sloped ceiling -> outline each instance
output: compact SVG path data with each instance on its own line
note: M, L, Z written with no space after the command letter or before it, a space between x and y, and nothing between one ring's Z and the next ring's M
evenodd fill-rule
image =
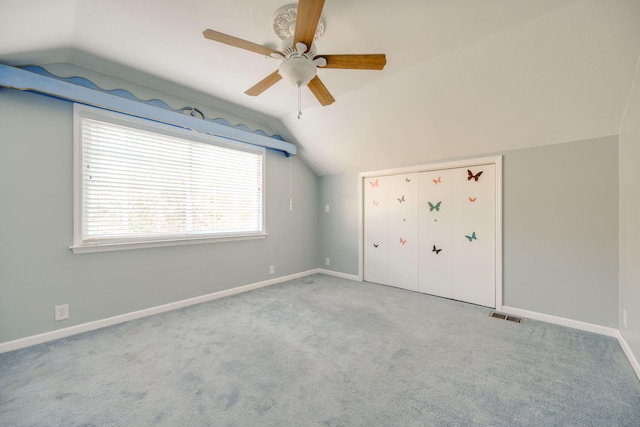
M326 0L323 15L327 30L317 44L319 53L385 53L388 61L384 71L320 70L318 74L337 101L328 107L321 107L308 90L303 92L303 116L297 120L297 90L283 80L257 98L242 93L278 67L276 60L204 39L201 31L208 28L278 49L279 40L271 28L273 13L287 2L280 0L0 0L0 63L18 65L69 62L142 84L149 81L141 76L150 75L206 94L218 105L236 114L264 123L287 140L298 144L300 156L320 175L383 169L507 150L618 134L640 53L640 0L361 0Z

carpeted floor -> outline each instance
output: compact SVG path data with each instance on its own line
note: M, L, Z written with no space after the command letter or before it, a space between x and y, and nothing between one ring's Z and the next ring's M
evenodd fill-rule
M640 426L640 384L616 339L526 319L522 325L488 317L489 309L379 285L351 281L330 276L316 275L0 355L0 426L468 426Z

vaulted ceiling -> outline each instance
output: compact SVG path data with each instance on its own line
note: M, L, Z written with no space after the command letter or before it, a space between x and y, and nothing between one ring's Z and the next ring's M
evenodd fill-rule
M266 125L299 147L299 155L320 175L383 169L507 150L618 134L640 54L640 0L326 0L323 13L326 33L316 42L319 53L386 53L388 63L383 71L320 69L318 74L337 101L323 108L308 90L302 92L303 115L297 119L297 89L283 80L256 98L243 92L276 69L279 61L203 38L202 31L209 28L276 49L280 41L271 28L274 11L287 3L280 0L0 0L0 64L17 65L71 62L144 85L144 74L201 92L223 108Z

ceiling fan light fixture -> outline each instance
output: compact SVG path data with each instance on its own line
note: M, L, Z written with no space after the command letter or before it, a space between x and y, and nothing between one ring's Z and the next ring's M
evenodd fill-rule
M298 87L305 86L315 77L317 70L316 64L310 59L300 56L302 57L292 57L283 61L279 68L279 74L291 84Z
M289 4L277 10L274 19L274 30L282 42L282 50L278 50L210 29L203 30L204 37L214 41L253 52L282 61L278 70L274 71L244 92L250 96L258 96L283 78L298 88L298 104L300 117L301 95L301 86L307 86L322 106L331 105L335 100L330 92L317 75L317 67L340 69L373 70L382 70L387 62L384 54L338 54L318 56L314 41L325 31L321 15L326 0L301 0L296 4Z

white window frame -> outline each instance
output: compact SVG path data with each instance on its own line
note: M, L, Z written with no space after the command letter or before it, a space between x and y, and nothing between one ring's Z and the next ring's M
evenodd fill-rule
M70 247L74 253L81 253L168 246L254 239L261 239L267 237L266 226L266 211L265 207L266 193L266 148L229 140L184 129L148 120L78 104L74 104L74 244ZM82 123L83 118L91 119L183 139L257 154L262 157L262 223L260 232L236 233L184 234L177 236L162 236L147 238L132 238L112 240L107 239L99 242L87 241L83 235L84 206L83 201L83 156Z

